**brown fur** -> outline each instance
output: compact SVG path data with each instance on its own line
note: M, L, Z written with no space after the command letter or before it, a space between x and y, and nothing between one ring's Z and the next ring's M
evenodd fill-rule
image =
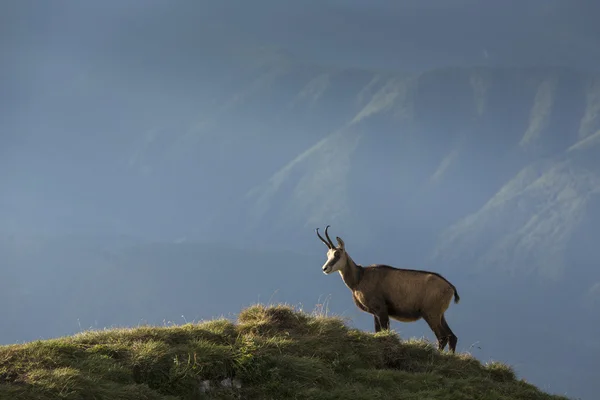
M358 308L374 316L375 332L389 328L389 318L404 322L413 322L422 318L426 321L438 340L438 347L441 352L448 343L451 352L455 353L456 345L458 340L446 322L444 314L448 308L453 296L455 303L459 303L460 298L455 287L442 276L434 272L396 268L385 265L373 265L365 267L356 264L345 250L343 241L338 237L339 246L329 245L328 260L322 268L327 274L337 270L341 275L343 281L352 292L353 299Z

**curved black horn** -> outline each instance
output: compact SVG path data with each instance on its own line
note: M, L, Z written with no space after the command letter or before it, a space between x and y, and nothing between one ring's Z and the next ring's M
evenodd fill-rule
M336 247L332 241L328 234L328 229L330 226L331 225L327 225L327 227L325 229L325 234L328 241L332 249Z
M316 228L316 231L317 235L324 244L326 244L327 247L331 249L332 248L330 244L319 234L319 228Z

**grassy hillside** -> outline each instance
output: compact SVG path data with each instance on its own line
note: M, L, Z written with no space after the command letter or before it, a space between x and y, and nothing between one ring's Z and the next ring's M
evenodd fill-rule
M52 399L289 399L516 399L564 399L543 393L533 386L516 378L511 368L499 363L482 364L467 354L441 354L428 343L420 341L401 341L392 331L373 334L348 328L342 319L304 313L285 306L266 307L259 305L242 310L236 323L223 319L194 324L165 327L144 327L85 332L75 336L0 347L0 399Z

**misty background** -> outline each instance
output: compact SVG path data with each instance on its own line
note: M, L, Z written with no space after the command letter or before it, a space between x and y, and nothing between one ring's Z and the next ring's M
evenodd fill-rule
M600 391L600 246L600 23L600 5L592 1L340 1L161 1L157 0L53 1L8 0L0 2L0 334L1 344L67 335L91 328L179 323L235 314L254 302L286 302L309 311L324 304L331 313L348 317L352 326L373 331L373 317L356 309L340 277L322 275L326 249L313 230L331 224L330 234L343 237L349 254L360 264L380 263L440 272L457 287L462 301L448 310L447 319L459 339L458 348L485 362L493 358L513 365L520 376L550 392L592 400ZM401 336L435 338L423 321L391 324Z

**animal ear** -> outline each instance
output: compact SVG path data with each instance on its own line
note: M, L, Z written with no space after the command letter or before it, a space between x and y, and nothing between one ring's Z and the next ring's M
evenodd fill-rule
M336 237L336 239L338 243L339 246L338 247L343 250L344 248L345 250L345 245L343 240L339 237Z

